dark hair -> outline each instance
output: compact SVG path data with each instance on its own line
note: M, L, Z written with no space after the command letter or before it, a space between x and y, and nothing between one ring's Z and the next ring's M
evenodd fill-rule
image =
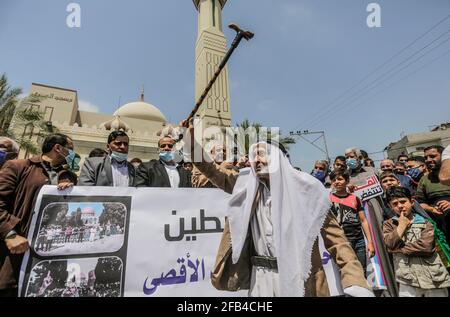
M380 174L380 180L381 182L384 178L391 177L392 177L398 180L399 180L398 176L394 173L390 171L385 171Z
M111 132L109 136L108 137L107 143L109 144L113 141L117 139L117 138L121 136L125 136L125 137L129 138L125 131L120 130Z
M338 169L330 173L329 178L333 181L338 177L342 177L348 182L350 178L350 175L348 171L342 169Z
M408 162L413 161L424 163L425 163L425 161L424 157L420 156L414 156L409 158L408 157Z
M98 148L96 148L92 150L89 154L89 158L94 157L103 157L108 154L107 153L105 150Z
M411 201L412 197L410 190L404 187L390 187L386 192L386 198L388 202L390 202L395 199L402 198L406 198Z
M162 140L164 139L167 138L171 139L174 143L175 145L176 141L176 140L170 136L165 136L161 137L158 141L157 145L158 145L159 148L160 146L161 139Z
M366 158L368 159L365 159L365 166L370 167L375 167L374 161L370 158Z
M345 162L346 160L345 156L337 156L334 161L335 164L337 160L339 160Z
M68 139L70 139L67 135L56 133L57 134L53 134L46 137L42 145L42 153L44 154L48 153L53 150L54 145L58 144L62 146L66 146L68 143Z
M439 145L433 145L431 146L430 146L424 149L424 152L428 152L427 151L435 149L436 150L441 154L443 153L444 149L445 148Z
M365 159L369 158L368 153L366 151L362 150L360 150L361 156Z
M405 157L408 158L408 155L404 154L401 154L397 157L397 161L399 161L401 157Z
M139 158L134 158L129 162L132 163L137 163L142 164L143 163L141 159Z

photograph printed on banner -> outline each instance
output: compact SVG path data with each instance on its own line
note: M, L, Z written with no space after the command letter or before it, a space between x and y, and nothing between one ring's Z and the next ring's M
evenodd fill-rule
M117 257L102 257L98 258L71 259L59 260L45 260L38 263L34 266L31 272L27 287L26 297L117 297L121 296L121 285L123 268L123 264L121 259Z
M125 233L127 208L122 202L55 202L47 205L42 212L42 217L38 227L37 236L33 248L35 252L41 256L48 256L113 252L118 251L123 245Z

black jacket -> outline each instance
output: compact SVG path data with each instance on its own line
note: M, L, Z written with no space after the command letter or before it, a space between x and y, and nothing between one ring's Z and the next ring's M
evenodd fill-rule
M137 170L134 186L139 187L171 187L169 178L166 170L163 163L159 160L150 160L152 161L141 164ZM187 171L180 165L177 168L180 177L180 181L179 188L188 188L192 187L191 178L191 173Z

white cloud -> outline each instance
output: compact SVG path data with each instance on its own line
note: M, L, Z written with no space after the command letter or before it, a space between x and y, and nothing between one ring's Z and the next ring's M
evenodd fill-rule
M100 108L99 107L99 106L93 104L87 101L81 100L79 100L79 110L82 111L90 112L99 113Z

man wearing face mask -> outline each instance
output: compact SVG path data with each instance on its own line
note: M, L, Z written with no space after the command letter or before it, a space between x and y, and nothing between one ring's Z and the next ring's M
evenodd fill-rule
M400 182L401 186L407 188L408 188L414 197L415 194L415 190L413 186L413 182L412 178L404 173L405 168L403 164L398 162L394 164L393 160L388 159L384 159L386 160L382 160L380 164L380 168L382 172L391 172L395 173Z
M331 181L328 175L328 162L324 160L319 160L315 162L314 168L311 174L313 176L321 182L328 189L331 185Z
M191 173L184 169L183 166L176 163L175 150L175 140L169 136L163 136L158 142L159 160L152 160L149 162L144 163L140 165L137 171L135 186L138 187L160 187L183 188L188 188L192 187L191 178Z
M448 242L450 242L450 186L441 184L439 180L439 174L442 162L442 155L444 148L441 146L436 145L428 147L424 151L426 164L429 170L429 174L422 177L418 185L417 192L417 199L421 206L433 219L444 233Z
M411 177L414 190L416 190L421 178L428 173L424 158L419 156L415 156L408 159L406 163L406 168L408 176Z
M104 157L95 157L87 158L85 161L80 174L79 186L100 186L123 187L133 186L135 179L135 169L133 165L127 161L129 146L129 136L123 131L112 131L108 138L108 155Z
M19 145L13 140L9 138L5 137L0 137L0 170L6 161L15 159L18 157L19 149Z
M351 192L356 186L359 186L366 183L366 178L376 174L375 169L370 167L364 167L361 162L360 157L361 157L360 150L356 148L350 148L345 151L346 164L350 175L350 184L348 186Z
M60 190L72 186L77 180L66 176L73 175L62 167L71 164L75 156L72 139L63 134L54 134L45 138L42 147L42 155L30 159L12 160L6 162L0 172L0 296L17 296L17 286L23 254L29 249L27 237L35 201L41 187L45 185L57 185ZM64 173L66 181L61 182L61 177Z

